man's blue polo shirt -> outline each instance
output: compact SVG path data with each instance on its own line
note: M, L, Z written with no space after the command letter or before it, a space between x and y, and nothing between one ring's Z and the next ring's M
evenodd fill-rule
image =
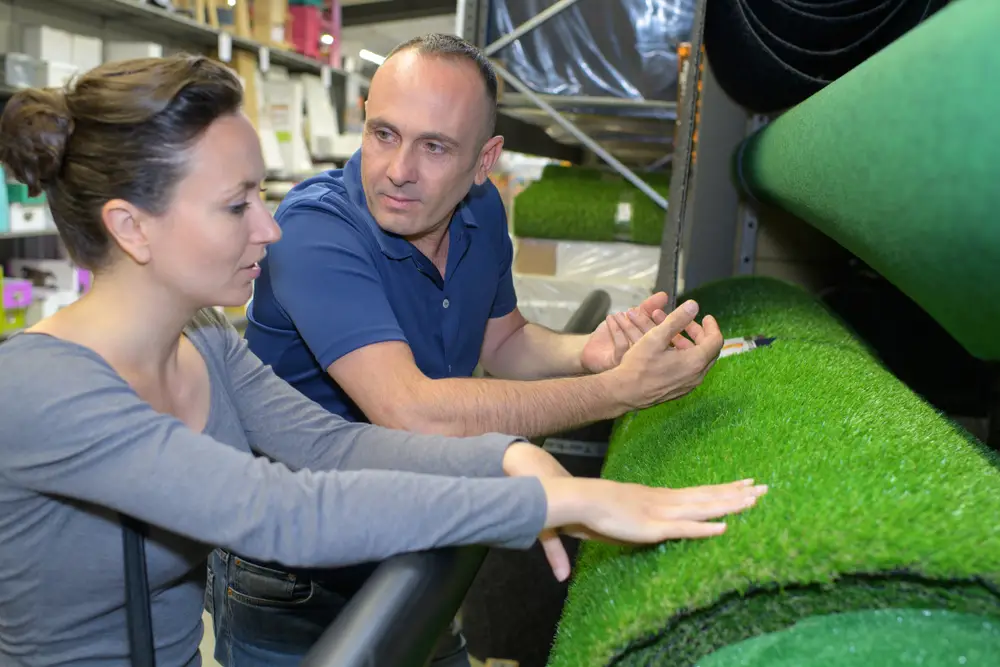
M341 169L328 171L294 186L274 215L284 235L269 248L248 309L249 321L245 336L252 351L275 372L312 400L354 422L368 420L326 371L333 362L356 349L383 341L406 341L413 352L418 367L428 378L470 377L478 362L487 320L508 314L517 306L511 273L513 253L502 199L492 182L473 187L452 218L445 276L407 240L382 230L370 213L361 186L359 151Z

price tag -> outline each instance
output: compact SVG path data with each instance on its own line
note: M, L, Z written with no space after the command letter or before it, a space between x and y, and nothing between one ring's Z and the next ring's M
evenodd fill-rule
M322 84L325 89L329 89L332 84L332 76L330 67L327 65L323 65L320 72Z
M630 223L632 219L632 205L628 202L619 202L617 206L615 220L616 224Z
M262 46L259 50L259 67L261 72L268 72L270 64L270 59L269 48Z
M227 32L223 31L218 34L218 42L217 46L218 56L221 61L227 63L231 61L232 57L232 40L231 35Z

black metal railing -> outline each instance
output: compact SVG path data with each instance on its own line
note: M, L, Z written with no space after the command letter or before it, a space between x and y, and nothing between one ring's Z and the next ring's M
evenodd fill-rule
M304 658L300 667L425 667L438 641L459 609L487 554L487 547L475 546L443 549L399 555L381 564ZM597 289L586 297L563 329L568 333L587 333L594 330L608 314L611 302L608 293Z

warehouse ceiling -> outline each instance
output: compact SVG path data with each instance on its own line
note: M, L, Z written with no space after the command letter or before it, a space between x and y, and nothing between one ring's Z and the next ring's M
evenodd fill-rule
M435 32L454 33L456 25L454 11L454 1L450 5L453 13L413 19L388 21L379 23L344 26L341 31L341 55L356 57L362 49L384 56L395 46L413 37Z

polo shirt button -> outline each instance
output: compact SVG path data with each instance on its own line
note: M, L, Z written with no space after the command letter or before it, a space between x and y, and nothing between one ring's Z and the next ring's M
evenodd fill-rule
M443 307L447 309L450 305L450 303L449 299L445 298L442 303Z

